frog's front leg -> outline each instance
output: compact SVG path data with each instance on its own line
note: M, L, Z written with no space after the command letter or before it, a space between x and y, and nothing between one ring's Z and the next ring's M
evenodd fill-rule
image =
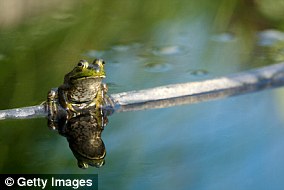
M99 89L95 97L92 101L88 106L89 107L95 106L96 109L101 108L103 107L104 101L104 97L107 91L107 86L105 84L101 84Z
M57 89L51 89L48 93L47 97L47 101L45 103L45 107L47 111L48 115L48 127L53 130L57 130L58 129L57 120L58 109L57 104Z
M95 107L100 108L102 108L105 102L105 98L107 97L107 94L106 94L108 90L108 88L106 84L104 83L101 84L101 89L98 93L96 97L96 104L97 106Z
M107 85L103 83L102 86L103 94L102 98L103 96L103 105L105 105L113 108L115 107L115 103L111 97L107 94L108 89Z
M66 87L63 85L58 88L58 99L60 104L67 112L67 119L72 118L74 115L75 114L79 113L74 109L72 105L68 100Z

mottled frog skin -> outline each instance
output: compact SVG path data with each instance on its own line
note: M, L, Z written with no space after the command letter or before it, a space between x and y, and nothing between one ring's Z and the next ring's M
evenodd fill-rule
M50 128L55 130L58 129L57 123L58 103L67 113L67 120L73 117L81 114L84 110L89 109L97 109L102 107L105 102L107 98L106 91L107 93L107 86L101 81L105 76L104 66L105 62L101 59L95 59L93 63L91 64L84 60L79 61L77 65L72 71L65 75L64 79L64 83L57 89L52 89L48 94L47 104L46 102L48 113L48 124Z
M72 118L68 120L67 124L63 126L60 130L60 134L66 137L69 143L69 146L72 151L78 162L78 167L83 168L83 169L88 168L88 165L93 166L98 168L102 166L105 162L104 157L105 159L106 153L105 146L101 138L101 134L103 130L107 123L107 118L103 116L101 110L97 110L87 114L83 114Z
M96 59L93 64L89 64L88 62L84 60L80 61L76 67L69 73L65 76L64 80L64 84L58 88L58 95L59 103L70 112L77 112L76 110L84 108L88 108L92 106L101 107L103 103L104 95L107 91L106 85L102 83L102 79L105 78L104 61L100 59Z
M91 64L84 60L79 61L79 62L72 71L65 75L63 84L57 89L53 89L49 91L46 103L45 103L48 114L48 127L54 130L58 130L59 133L67 138L70 147L74 155L78 161L78 166L81 168L86 168L89 166L101 167L104 163L104 158L106 154L105 147L101 137L102 132L107 123L107 118L104 114L102 108L107 102L110 102L110 98L106 95L107 87L102 81L105 76L104 66L105 62L101 59L95 59L93 63Z

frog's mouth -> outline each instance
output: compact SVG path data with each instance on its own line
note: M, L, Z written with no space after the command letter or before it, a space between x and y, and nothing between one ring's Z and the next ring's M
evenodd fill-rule
M83 162L91 166L99 168L100 167L104 165L105 163L105 159L104 159L106 155L106 152L104 151L103 155L101 155L97 157L92 158L86 157L87 156L81 154L81 153L74 151L71 149L73 153L73 154L79 162Z
M89 76L78 76L69 78L73 81L77 80L81 80L94 79L101 79L106 77L104 75L100 76L95 76L91 75Z
M75 155L76 153L75 158L77 155L77 158L87 161L87 160L90 161L96 161L104 159L106 155L106 151L104 151L102 155L98 155L95 157L89 157L86 155L79 152L76 152L75 150Z

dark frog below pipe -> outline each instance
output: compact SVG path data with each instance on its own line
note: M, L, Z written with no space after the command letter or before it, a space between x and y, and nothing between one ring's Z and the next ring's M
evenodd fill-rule
M70 147L75 157L77 158L79 167L84 169L88 167L88 165L97 167L101 167L105 162L104 158L106 154L105 146L101 138L101 134L108 121L107 117L103 116L102 112L99 108L99 110L93 110L88 113L82 114L67 120L66 124L58 129L60 134L66 137L69 143L69 147Z

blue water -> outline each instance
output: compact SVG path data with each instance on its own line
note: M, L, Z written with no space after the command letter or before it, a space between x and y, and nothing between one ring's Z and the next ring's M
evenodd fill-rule
M47 91L51 88L62 84L64 75L72 69L79 59L91 60L97 57L105 58L107 77L105 81L109 87L109 94L133 90L137 90L164 85L192 81L199 81L259 67L283 61L283 33L280 29L276 30L259 29L252 20L248 21L240 15L239 22L230 28L220 15L229 19L233 10L220 11L233 6L249 10L251 6L235 4L224 6L223 1L198 3L191 1L172 2L168 0L156 4L151 1L146 1L134 3L126 1L121 4L99 2L84 2L75 8L55 9L45 15L27 16L18 24L1 28L0 63L1 67L0 74L0 109L36 105L45 100ZM102 135L107 150L106 163L102 168L79 169L65 139L47 128L46 118L0 122L0 173L36 173L99 174L99 189L148 189L241 190L252 190L282 189L284 185L284 122L283 117L284 111L283 88L271 90L214 101L155 110L120 113L116 113L109 117L109 123ZM272 22L271 27L278 28ZM252 22L246 26L245 22Z

